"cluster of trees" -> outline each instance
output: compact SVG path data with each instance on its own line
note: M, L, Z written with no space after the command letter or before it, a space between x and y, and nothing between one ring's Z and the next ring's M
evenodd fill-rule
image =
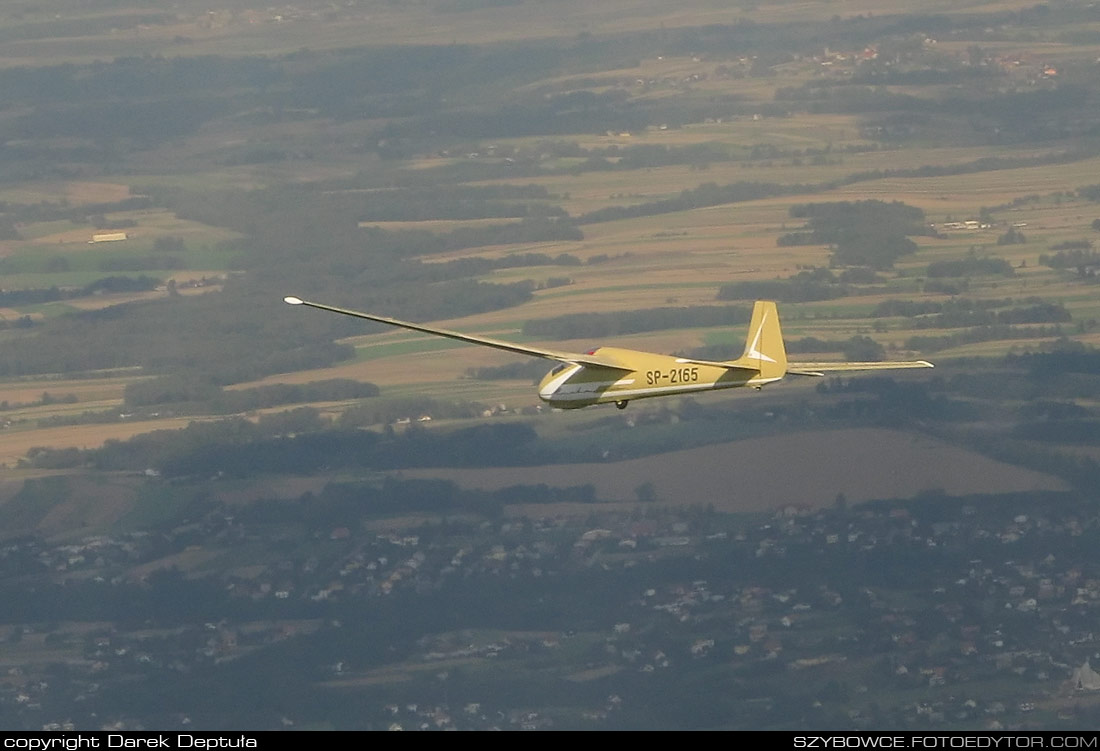
M915 252L916 244L906 235L925 235L933 233L925 222L923 211L898 201L887 203L876 199L856 202L842 202L799 204L791 207L790 216L808 220L804 231L783 234L777 241L780 246L821 244L833 246L833 261L839 265L866 266L878 269L890 268L899 257Z
M1100 386L1100 350L1069 341L1062 341L1051 351L1017 355L1011 354L1004 357L1004 366L1015 369L1024 369L1037 378L1047 378L1053 373L1059 372L1093 376Z
M537 383L550 369L546 361L539 359L524 359L506 365L468 368L465 374L469 377L480 380L529 380Z
M1100 184L1092 184L1094 185L1084 186L1077 190L1078 195L1088 200L1096 202L1100 202Z
M1092 401L1100 394L1100 376L1095 372L1083 372L1080 364L1095 363L1098 358L1094 350L1091 354L1060 351L1026 355L1009 355L986 368L972 369L952 374L945 385L954 393L976 400L1016 401L1024 403L1012 417L1017 419L1038 420L1082 419L1094 413L1086 408L1070 409L1070 400Z
M820 393L869 394L872 398L839 399L823 407L832 419L868 421L888 425L911 425L913 419L941 421L961 421L974 418L974 410L967 403L938 392L927 382L901 382L889 377L870 377L831 379L817 386Z
M1055 251L1078 250L1088 251L1093 249L1094 245L1093 241L1086 239L1069 240L1051 245L1050 249Z
M1002 246L1018 244L1025 244L1027 241L1026 236L1020 231L1014 228L1010 228L1004 233L999 235L996 242L998 246Z
M813 268L802 270L788 279L735 282L722 285L717 294L718 300L744 300L771 299L782 302L805 302L834 299L846 296L855 291L841 280L858 278L873 281L875 275L851 275L846 271L840 279L828 269Z
M927 294L939 294L957 296L969 291L970 287L969 279L965 278L959 279L950 279L933 278L925 280L922 286L923 291Z
M1092 251L1091 245L1087 248L1081 248L1070 250L1063 250L1053 254L1041 254L1039 258L1040 263L1051 268L1060 269L1073 268L1082 269L1086 267L1100 265L1100 254Z

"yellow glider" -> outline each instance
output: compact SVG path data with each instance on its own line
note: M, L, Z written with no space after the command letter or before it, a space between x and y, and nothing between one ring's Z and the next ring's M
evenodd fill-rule
M523 345L336 307L289 296L283 300L290 305L306 306L448 338L559 362L539 383L539 397L555 408L570 409L611 402L622 410L630 400L748 386L758 389L787 375L820 376L833 372L919 368L932 368L932 363L925 361L839 362L788 362L782 337L776 304L771 301L757 301L754 306L744 353L737 360L713 361L678 357L612 347L601 347L585 353L574 353Z

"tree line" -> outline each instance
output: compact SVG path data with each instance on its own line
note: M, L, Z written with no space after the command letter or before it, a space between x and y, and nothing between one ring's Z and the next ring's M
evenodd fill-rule
M752 310L745 306L695 306L691 307L668 307L604 313L592 313L570 314L549 318L528 320L523 327L524 335L555 339L600 338L674 328L729 326L747 324Z
M0 306L18 306L38 304L82 297L102 292L111 293L147 291L153 289L160 284L160 279L146 276L137 277L112 276L99 279L78 288L62 288L55 286L48 288L8 289L0 290Z
M124 391L124 404L129 408L191 404L203 412L213 414L237 413L289 404L323 401L339 401L374 397L380 393L375 384L347 379L332 379L300 384L275 384L244 389L229 390L191 375L171 374L129 384Z

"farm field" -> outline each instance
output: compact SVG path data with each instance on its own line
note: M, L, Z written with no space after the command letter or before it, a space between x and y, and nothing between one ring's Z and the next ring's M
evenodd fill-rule
M152 419L102 425L78 425L41 428L23 431L11 430L0 432L0 463L12 467L32 449L42 447L62 447L95 448L110 440L122 440L155 430L170 430L184 427L192 421L184 418Z
M852 503L878 499L910 498L927 492L960 495L1066 489L1064 483L1053 476L1014 467L918 434L890 430L858 429L796 433L714 445L621 462L561 465L538 468L511 468L403 470L401 477L447 479L467 488L497 490L515 485L594 485L597 498L613 501L638 501L637 487L650 483L658 505L711 507L726 513L778 511L786 507L822 508L834 503L839 493ZM554 509L528 504L521 513L554 515Z

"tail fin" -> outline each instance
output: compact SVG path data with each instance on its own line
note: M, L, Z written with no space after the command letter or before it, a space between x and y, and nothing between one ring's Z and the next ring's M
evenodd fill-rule
M776 304L772 301L755 301L744 352L736 364L759 370L761 379L780 379L787 373L787 359Z

